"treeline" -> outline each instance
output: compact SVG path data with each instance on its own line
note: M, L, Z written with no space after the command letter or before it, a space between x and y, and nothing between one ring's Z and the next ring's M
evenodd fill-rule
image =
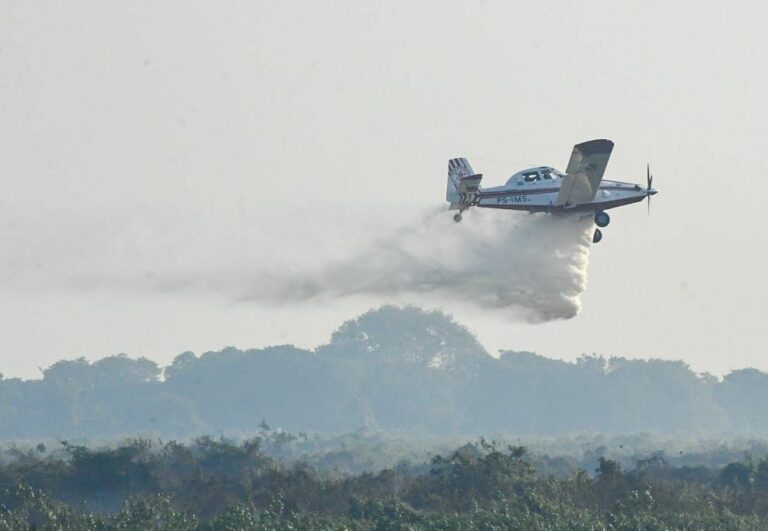
M638 461L627 471L614 461L601 457L592 475L580 470L562 477L542 474L536 457L529 456L526 448L479 441L419 464L401 463L378 472L349 476L332 475L304 464L285 465L263 452L264 439L256 438L236 444L204 437L188 445L135 440L114 448L95 449L63 442L63 457L41 446L17 454L0 467L0 529L46 528L55 529L555 529L768 529L768 459L754 460L748 457L719 468L673 466L656 454Z
M720 379L694 373L683 361L637 360L584 356L573 363L544 358L533 353L506 351L498 359L489 355L470 332L441 313L412 308L381 307L342 325L327 344L311 351L285 345L246 351L230 348L197 356L189 352L180 355L165 369L149 360L115 356L92 363L82 360L61 361L44 370L42 380L0 379L0 439L13 440L52 438L115 439L140 433L169 438L186 438L211 433L246 436L256 433L262 420L292 432L346 433L361 429L419 437L527 434L558 435L581 431L612 433L644 432L704 436L733 435L760 436L768 432L768 375L754 369L737 370Z

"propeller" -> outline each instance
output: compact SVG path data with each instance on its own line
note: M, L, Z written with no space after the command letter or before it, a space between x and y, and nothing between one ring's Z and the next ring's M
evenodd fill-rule
M647 196L647 211L650 216L650 209L651 197L656 191L651 192L652 188L653 176L650 172L649 164L647 164L647 186L646 190Z

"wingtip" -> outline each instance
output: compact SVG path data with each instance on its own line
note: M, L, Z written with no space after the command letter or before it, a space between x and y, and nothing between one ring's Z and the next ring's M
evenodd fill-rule
M608 139L596 139L577 144L576 147L585 155L589 154L602 153L610 152L614 148L614 143Z

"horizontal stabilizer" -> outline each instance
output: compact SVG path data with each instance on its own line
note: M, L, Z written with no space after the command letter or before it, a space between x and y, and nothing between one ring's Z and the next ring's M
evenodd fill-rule
M482 179L482 174L477 174L464 177L460 177L458 185L458 192L476 192L479 190L479 186Z
M475 174L467 159L463 158L455 158L449 160L448 176L446 200L455 208L472 205L475 201L480 188L480 183L482 178L482 174Z

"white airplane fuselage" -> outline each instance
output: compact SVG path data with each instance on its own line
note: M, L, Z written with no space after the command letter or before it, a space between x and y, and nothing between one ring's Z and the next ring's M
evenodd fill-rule
M555 206L562 182L561 173L549 167L541 167L522 171L514 175L506 185L479 189L472 203L477 207L552 213L554 214L570 212L598 212L642 201L648 196L657 193L652 189L647 189L633 183L606 180L602 180L595 196L592 201L571 206L565 205ZM522 174L534 180L527 182L523 179ZM536 172L537 176L531 177Z

